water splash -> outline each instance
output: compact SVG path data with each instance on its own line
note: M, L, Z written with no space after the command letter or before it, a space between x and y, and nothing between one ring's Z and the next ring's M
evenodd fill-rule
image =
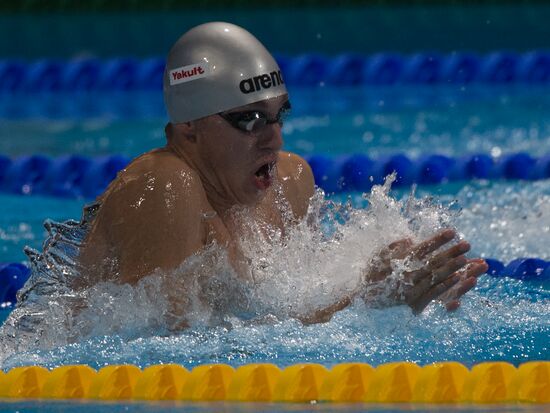
M478 182L464 187L457 196L464 208L456 223L466 238L470 240L476 251L483 256L499 259L508 262L513 258L522 257L536 257L548 260L550 256L550 203L550 179L535 182L499 183Z
M301 362L320 362L326 364L355 360L377 364L390 361L407 360L423 363L442 360L456 360L469 364L485 360L508 360L514 362L548 358L548 335L550 328L548 285L535 286L524 281L485 279L477 290L464 299L461 309L450 315L436 302L418 317L406 305L383 309L368 308L360 298L350 307L336 314L330 322L306 327L295 318L332 303L336 298L361 286L363 268L382 248L399 238L421 240L458 220L455 213L427 198L418 199L412 195L402 201L390 196L391 179L383 186L376 186L366 199L370 207L361 209L327 200L320 190L313 199L307 217L285 233L245 218L247 211L236 211L236 222L247 235L241 241L241 248L251 262L252 279L243 281L232 270L224 251L215 245L188 260L172 273L157 272L143 279L135 286L101 283L77 293L54 283L56 293L42 298L39 307L23 306L13 312L2 331L2 368L26 364L53 366L71 363L85 363L96 367L116 363L131 363L143 366L163 362L175 362L190 366L208 362L225 362L233 365L268 361L283 365ZM19 329L17 324L30 315L34 316L34 332Z
M532 302L526 297L514 297L524 286L521 281L488 279L481 281L481 291L471 293L457 312L449 314L440 305L432 305L419 316L414 316L406 306L383 309L365 308L364 304L357 302L351 307L336 314L330 322L306 327L294 319L253 321L230 317L231 326L195 327L174 335L154 335L131 339L118 335L97 336L53 349L42 349L17 353L3 363L3 369L21 365L37 364L52 367L72 363L84 363L98 368L104 365L131 363L143 367L153 364L175 362L190 368L203 363L226 363L235 366L256 362L271 362L283 366L303 362L317 362L329 366L340 362L359 361L376 365L387 362L406 360L423 364L445 360L454 360L470 365L487 360L503 360L518 364L526 361L547 359L550 350L547 338L550 331L548 302L549 296L547 291L546 302ZM494 296L484 295L485 288L494 291ZM499 291L505 283L510 292Z

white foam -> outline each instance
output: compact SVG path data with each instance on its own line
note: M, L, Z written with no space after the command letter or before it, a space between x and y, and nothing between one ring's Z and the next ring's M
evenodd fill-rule
M59 294L48 296L39 308L22 306L13 312L3 329L2 352L8 364L20 360L18 354L53 354L46 349L62 346L77 346L79 354L82 350L78 343L112 342L119 339L137 346L145 340L144 352L154 342L161 346L173 336L189 336L201 331L212 331L222 341L224 332L235 331L239 342L245 340L237 331L248 334L253 330L260 334L269 334L270 329L290 329L300 337L301 324L295 320L327 306L363 286L363 269L376 258L380 250L395 240L409 238L419 241L456 222L462 223L470 240L480 234L472 229L492 224L473 219L485 208L493 208L499 186L488 190L487 199L493 199L493 204L480 200L458 217L450 209L434 203L431 199L411 196L403 200L398 200L389 195L391 180L383 186L376 186L366 198L368 209L355 209L349 203L339 204L326 199L321 190L313 197L307 217L282 235L277 229L262 227L261 223L250 219L251 214L242 210L235 210L235 224L242 235L240 245L245 256L250 259L252 280L243 280L233 271L224 250L215 245L190 258L173 272L165 273L158 271L140 281L136 286L102 283L79 293L59 289ZM372 329L377 337L388 327L391 331L414 328L411 335L430 334L422 325L422 318L415 318L407 307L379 310L366 307L358 300L352 309L337 314L334 321L326 325L310 327L319 332L325 328L338 330L344 324L360 320L358 327ZM453 322L464 331L480 320L487 327L495 316L494 311L483 315L476 313L474 303L466 299L467 317ZM507 219L504 213L516 214L518 209L526 206L521 195L510 194L503 195L503 213L497 219ZM402 261L395 263L394 272L381 292L389 298L388 288L398 285L404 271L413 267L414 263ZM17 324L30 313L40 320L35 335L18 331ZM539 304L525 304L530 298L524 296L524 304L512 303L506 313L513 326L519 304L524 318L530 305L535 306L532 312L540 311ZM526 220L546 214L546 202L535 201ZM421 317L436 317L436 324L443 325L447 316L434 306ZM280 347L298 345L289 338L278 337ZM348 345L357 349L366 346L358 339L352 339ZM285 202L279 201L283 213L287 213ZM480 304L488 301L471 294ZM502 242L512 248L514 242ZM189 324L190 330L180 330ZM490 245L501 245L492 240Z
M548 260L550 256L550 203L550 180L533 182L501 183L480 183L468 185L461 190L457 196L459 203L464 207L461 215L457 217L456 224L463 234L471 243L475 252L485 257L496 258L507 263L515 258L524 257L536 257Z

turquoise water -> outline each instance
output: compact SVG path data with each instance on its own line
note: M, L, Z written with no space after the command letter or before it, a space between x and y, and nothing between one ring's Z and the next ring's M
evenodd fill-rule
M522 413L543 412L544 407L538 406L475 406L461 407L444 405L432 406L396 405L383 406L363 404L317 404L313 405L293 404L243 403L239 404L221 403L175 403L171 402L114 404L110 403L53 402L46 403L38 402L15 402L0 406L0 412L10 412L17 411L50 413L55 412L63 413L74 412L90 413L99 411L108 413L121 411L134 413L149 412L171 412L176 411L190 413L213 412L235 413L240 412L263 412L267 413L286 412L362 412L366 411L375 413L417 412L438 412L443 411L461 413L509 413L518 412Z
M65 402L18 402L10 403L0 406L0 412L10 412L17 411L50 413L55 412L63 413L74 412L90 413L99 411L108 413L121 411L134 413L149 412L171 412L175 411L190 413L213 412L235 413L240 412L263 412L267 413L286 412L362 412L366 411L375 413L418 412L438 412L443 411L461 413L509 413L518 412L522 413L543 412L545 407L537 406L473 406L463 407L443 405L434 406L394 405L385 406L362 404L317 404L313 405L293 404L245 403L238 404L224 403L179 403L169 402L116 404L112 403L95 403Z
M486 87L470 85L465 87L414 87L410 86L335 89L324 88L291 90L293 114L284 128L285 149L304 155L320 153L335 156L354 153L364 153L374 158L388 154L403 153L413 158L426 154L438 153L454 156L475 153L486 153L494 156L521 151L539 157L550 153L550 87ZM0 123L0 153L13 157L37 153L53 156L76 153L88 156L97 156L116 153L132 157L165 143L164 126L166 119L160 94L148 92L131 94L51 95L32 100L31 104L54 108L55 116L49 118L43 108L3 119ZM545 204L548 199L548 181L535 182L494 182L458 183L420 187L421 195L434 194L447 203L455 199L465 211L458 224L468 239L473 239L474 252L506 262L519 256L532 256L549 259L550 253L544 245L549 241L550 219ZM2 212L0 218L0 262L20 261L24 259L22 248L26 244L38 249L44 237L42 222L47 218L58 220L80 217L83 199L59 199L43 197L24 197L0 193ZM358 194L350 194L358 208L367 205ZM14 96L15 106L30 102L27 96ZM514 218L528 219L529 225L521 231L522 223ZM393 192L400 197L407 191ZM500 229L491 236L495 226ZM498 218L505 213L506 220Z
M354 207L350 224L339 229L341 237L338 246L322 240L323 254L309 248L307 229L298 230L293 241L298 255L266 245L262 255L271 260L273 284L266 284L261 292L275 287L287 292L286 301L263 295L270 305L242 318L234 312L217 326L198 322L193 328L174 334L167 333L155 318L163 305L140 290L128 290L105 285L86 296L91 311L78 319L72 330L60 329L69 336L79 329L88 331L70 339L61 336L37 347L11 348L2 365L3 369L34 363L50 367L83 362L97 368L112 363L131 363L141 366L174 361L189 368L206 362L221 362L236 366L253 362L272 362L282 366L302 362L318 362L328 366L345 361L362 361L377 365L385 362L408 360L422 364L451 359L470 365L487 360L504 360L514 363L550 359L550 286L540 282L484 277L456 313L448 313L436 303L419 316L414 316L408 308L368 309L360 302L337 314L329 323L305 327L279 310L286 304L323 299L329 293L307 296L307 291L335 283L339 277L351 277L353 257L400 234L399 222L418 235L444 224L455 226L472 244L472 254L507 261L524 255L550 260L550 180L534 182L483 181L419 187L411 205L409 189L389 192L367 200L358 193L341 194L330 198L338 203L350 200ZM547 90L470 87L465 90L448 88L432 89L395 87L387 89L311 90L291 91L294 110L292 119L284 126L286 148L301 154L324 153L333 155L362 152L373 156L401 152L413 157L436 152L454 156L475 152L498 154L523 151L539 157L550 152L550 104ZM117 96L118 109L107 113L100 102L92 117L82 112L59 112L51 118L25 114L0 122L0 153L15 156L28 153L41 153L54 156L65 153L93 155L120 153L131 156L163 144L164 117L159 95ZM0 261L24 261L23 245L39 248L45 235L40 223L45 219L78 219L85 199L60 199L0 194ZM247 410L280 411L280 406L197 406L185 406L186 411L236 411ZM94 405L16 403L1 408L58 409L95 409ZM532 407L484 407L449 411L529 411ZM150 405L102 405L102 409L149 410ZM326 411L327 406L285 406L285 411ZM341 406L346 410L392 411L392 407ZM66 103L62 96L49 97L54 108ZM421 407L400 406L398 410L424 411ZM159 404L154 407L157 411L179 407ZM45 326L61 328L55 317ZM353 222L363 222L366 230L361 233ZM84 105L89 97L78 97ZM309 259L312 270L303 265Z
M361 53L374 53L384 50L408 53L421 49L443 51L463 50L488 51L503 49L520 51L548 48L550 6L544 1L516 2L477 2L429 3L418 1L404 3L386 2L346 2L342 3L326 2L321 4L303 3L272 6L275 2L266 4L240 3L220 7L187 6L166 1L158 4L156 10L150 6L140 10L140 2L121 10L112 5L99 5L100 12L81 13L69 10L95 10L94 5L54 4L53 9L68 10L63 13L43 13L44 9L52 12L52 7L41 3L29 9L22 3L5 7L30 11L0 15L0 56L37 59L46 56L63 58L82 55L113 56L148 56L167 53L173 42L186 30L198 24L210 21L229 21L244 27L260 39L270 51L292 54L308 51L331 54L339 53L343 50Z
M398 85L394 87L375 87L291 89L292 115L283 131L286 149L302 154L318 153L339 154L362 152L374 156L386 153L403 152L412 156L435 152L457 156L465 153L484 152L497 156L502 153L524 151L536 156L550 153L550 121L548 115L550 104L550 86L441 86L435 87ZM52 155L75 153L94 155L118 153L135 156L153 147L164 144L164 126L166 119L161 94L153 92L131 92L119 94L98 93L69 95L14 95L0 101L0 153L14 156L22 154L41 153Z

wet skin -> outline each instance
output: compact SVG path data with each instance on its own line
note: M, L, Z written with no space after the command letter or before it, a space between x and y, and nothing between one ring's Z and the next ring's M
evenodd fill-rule
M375 285L388 277L392 271L391 260L406 260L420 264L417 270L405 272L400 287L404 288L402 296L393 295L393 299L398 302L403 302L409 305L415 313L419 313L433 300L438 298L444 301L448 310L455 310L460 306L459 298L474 287L477 282L477 278L489 269L484 260L478 259L468 259L465 255L470 249L470 244L465 241L461 241L443 251L439 250L458 236L454 230L445 229L426 241L416 244L410 239L402 239L391 244L380 253L380 260L370 266L366 279L367 285Z
M297 155L282 151L281 124L271 123L254 132L245 132L232 126L218 114L181 124L167 124L167 147L149 152L137 158L121 172L100 197L101 206L79 258L83 269L83 286L106 280L134 284L157 269L168 271L175 269L186 259L214 241L226 248L232 265L239 274L246 274L247 263L233 239L239 236L233 233L230 210L237 205L249 207L253 218L284 231L285 225L293 225L284 220L275 201L282 194L297 221L305 216L309 201L314 192L314 179L309 165ZM452 230L446 230L417 245L410 240L397 240L381 253L378 267L365 263L365 284L380 282L391 274L391 260L412 257L425 262L420 269L404 275L403 297L394 297L394 303L406 303L416 312L421 312L430 301L444 297L450 310L458 307L460 297L475 286L476 278L487 270L483 260L468 260L464 255L470 248L465 242L443 249L456 236ZM349 305L354 296L336 297L333 305L301 318L304 323L314 323L329 320L333 313ZM256 110L264 113L273 120L287 99L287 95L237 108L229 112ZM367 301L369 295L358 291ZM270 171L268 177L259 170ZM281 194L274 192L279 185Z

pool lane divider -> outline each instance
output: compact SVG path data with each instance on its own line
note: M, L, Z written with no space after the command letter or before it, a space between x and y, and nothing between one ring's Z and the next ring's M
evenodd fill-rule
M493 277L507 277L528 282L546 283L550 282L550 262L539 258L518 258L511 261L507 264L495 259L489 258L485 258L489 267L487 274ZM32 270L23 263L13 262L15 263L0 263L0 308L4 308L8 309L13 307L17 300L17 293L23 286L30 276Z
M550 403L550 361L532 361L516 366L506 362L487 362L476 364L470 369L457 362L443 362L422 366L409 362L393 362L374 367L364 363L342 363L328 369L319 363L297 364L281 369L273 364L249 364L236 368L223 364L210 364L197 366L190 371L178 364L153 365L142 370L133 365L109 365L97 371L86 365L66 365L49 370L39 366L16 367L0 375L0 399L66 399L120 401L160 401L165 400L195 402L227 401L232 402L282 402L305 403L317 402L348 403L467 403L471 404L528 403Z
M430 154L413 159L401 153L392 154L373 159L362 153L334 157L318 154L304 156L312 168L316 184L328 193L337 193L351 191L369 191L374 184L381 184L387 175L396 172L394 187L405 187L416 183L422 185L438 184L478 179L491 180L540 180L550 178L550 154L536 158L524 152L506 154L496 158L483 153L454 157L438 154ZM76 197L93 198L103 192L119 171L126 167L130 159L122 155L110 155L91 158L80 155L69 155L54 157L36 154L10 158L0 154L0 191L7 193L27 195L35 194L58 197Z
M391 85L400 84L429 85L440 84L462 85L472 83L495 84L533 84L538 85L550 83L550 51L536 50L520 54L509 51L496 51L485 54L459 51L447 54L432 52L422 52L406 55L390 52L384 52L371 55L348 53L331 56L314 53L307 53L295 56L279 55L275 56L284 75L285 82L292 86L325 86ZM154 57L139 59L124 57L115 57L110 59L82 58L68 60L54 59L44 59L29 61L18 59L0 59L0 94L21 93L63 92L161 90L165 64L164 57Z
M383 183L385 177L394 172L396 177L393 187L405 187L413 184L428 185L479 179L490 180L538 180L550 178L550 155L535 158L526 153L511 153L495 158L487 154L474 154L457 157L452 157L439 154L430 154L413 159L401 153L397 153L373 159L364 154L357 154L334 157L318 154L304 157L312 167L316 184L329 193L335 193L351 191L369 191L373 185Z

